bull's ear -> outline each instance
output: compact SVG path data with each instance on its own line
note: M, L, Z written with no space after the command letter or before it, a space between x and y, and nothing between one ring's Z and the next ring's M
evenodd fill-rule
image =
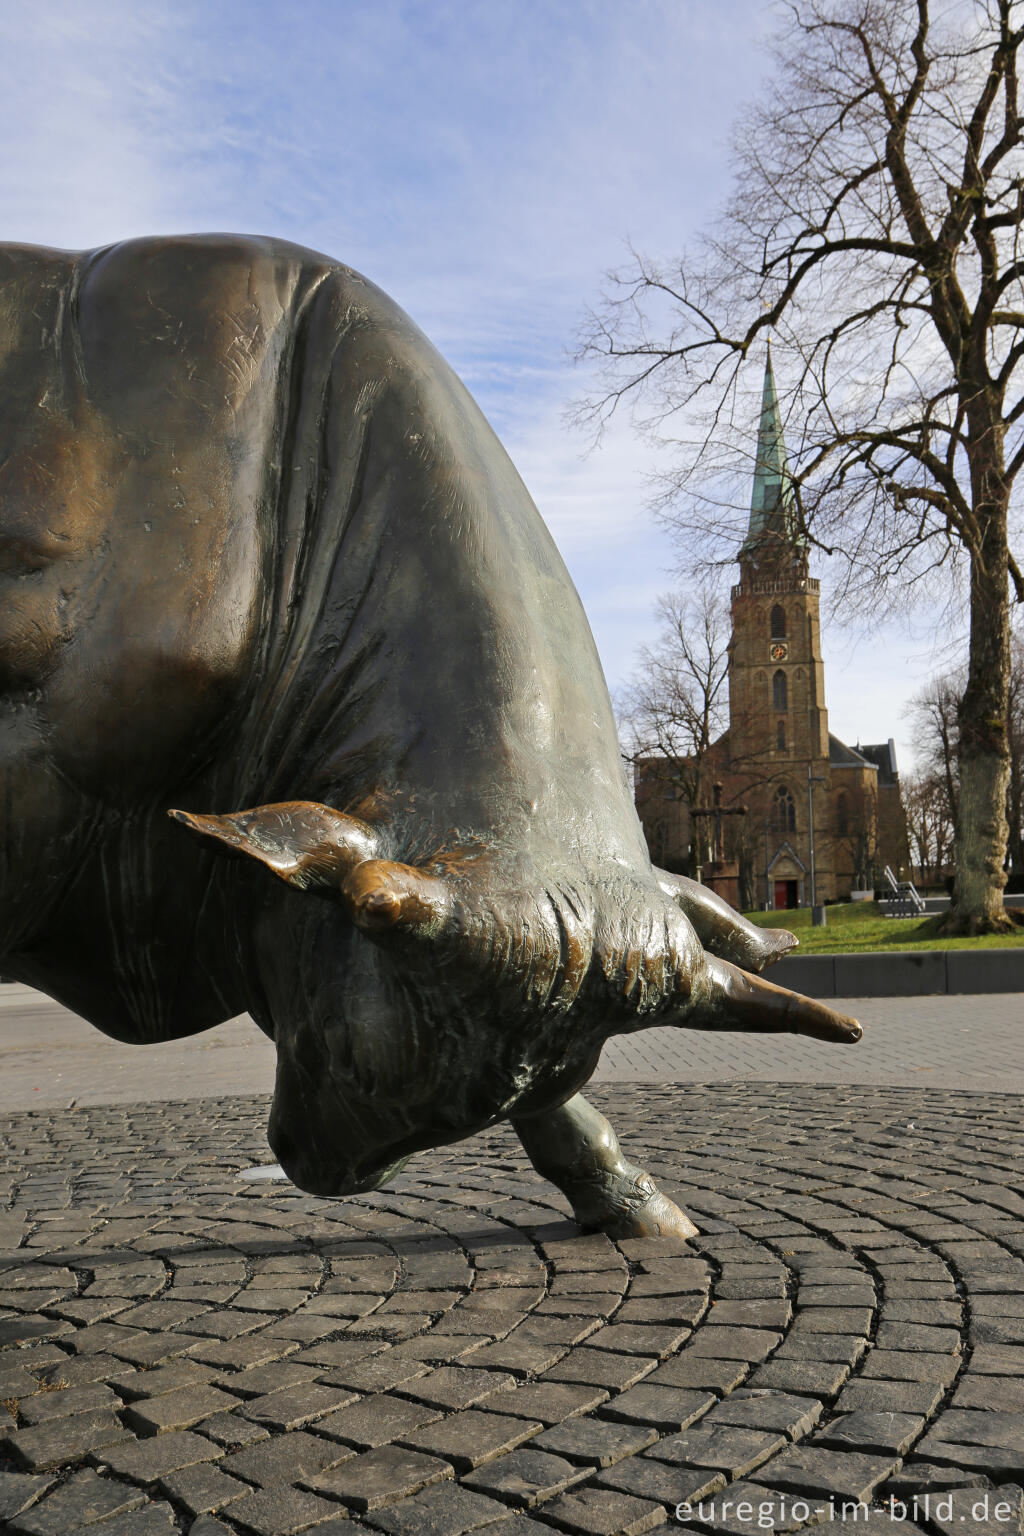
M360 864L376 858L379 851L377 835L371 825L316 802L298 801L266 805L225 815L195 814L174 808L167 814L196 835L211 840L223 854L252 857L293 887L336 897L349 875Z
M361 863L349 874L341 888L340 898L352 921L369 936L381 939L406 937L429 941L441 936L453 915L455 900L448 882L407 864L377 859Z

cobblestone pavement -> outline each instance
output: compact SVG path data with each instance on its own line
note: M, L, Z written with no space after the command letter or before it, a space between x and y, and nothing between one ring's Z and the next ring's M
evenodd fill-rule
M414 1160L400 1180L378 1195L329 1202L238 1173L267 1159L264 1097L13 1114L6 1120L0 1232L1 1529L23 1536L126 1536L384 1532L399 1536L541 1536L678 1530L677 1504L705 1530L745 1532L851 1518L855 1500L872 1505L868 1530L1000 1533L1024 1529L1024 1163L1018 1098L920 1090L734 1085L597 1089L626 1144L698 1221L702 1235L688 1245L579 1235L559 1194L531 1171L507 1127ZM903 1522L884 1510L892 1496L910 1509Z
M855 1050L789 1037L707 1033L658 1027L608 1041L596 1075L596 1081L699 1082L740 1079L831 1084L906 1084L978 1091L1024 1092L1024 1031L1021 1027L1022 1001L1019 993L979 996L837 999L834 1006L861 1019L868 1029ZM26 987L0 984L0 1108L77 1105L266 1092L273 1086L274 1047L245 1016L186 1040L141 1048L115 1043L52 1000Z

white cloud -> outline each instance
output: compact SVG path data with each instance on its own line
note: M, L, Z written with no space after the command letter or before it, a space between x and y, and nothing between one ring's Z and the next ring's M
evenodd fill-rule
M346 259L395 295L463 375L508 447L558 541L583 597L612 684L629 675L635 646L653 635L653 598L672 585L672 548L646 511L651 452L623 427L593 453L563 425L564 403L585 386L566 361L566 347L604 269L621 261L626 234L654 253L677 251L708 218L726 190L728 128L742 97L753 92L765 64L758 48L772 11L752 0L370 0L149 0L38 0L31 10L0 12L5 88L0 97L0 184L8 238L79 248L153 231L227 229L280 235ZM858 649L848 667L830 669L830 701L838 733L873 740L894 733L901 671L888 669L893 698L880 727L872 717L884 694L874 653Z

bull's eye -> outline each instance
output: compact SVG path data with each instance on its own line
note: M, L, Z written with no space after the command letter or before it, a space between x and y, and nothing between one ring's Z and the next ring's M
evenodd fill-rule
M45 569L53 560L53 555L44 551L33 541L19 537L6 537L0 532L0 575L10 577L19 578L33 575Z

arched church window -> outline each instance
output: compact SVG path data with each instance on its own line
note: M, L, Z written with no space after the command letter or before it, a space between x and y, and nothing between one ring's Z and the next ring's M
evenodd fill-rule
M786 786L780 785L775 792L771 807L771 826L773 831L777 833L795 832L795 804L792 794Z
M770 617L770 639L786 639L786 615L784 607L780 604L772 606Z
M777 750L784 752L787 750L786 732L786 723L784 719L777 720Z
M780 668L773 676L773 708L778 711L784 711L788 709L788 694L786 673Z
M849 812L848 797L845 790L838 795L836 802L835 813L836 834L841 837L847 836L849 831Z

